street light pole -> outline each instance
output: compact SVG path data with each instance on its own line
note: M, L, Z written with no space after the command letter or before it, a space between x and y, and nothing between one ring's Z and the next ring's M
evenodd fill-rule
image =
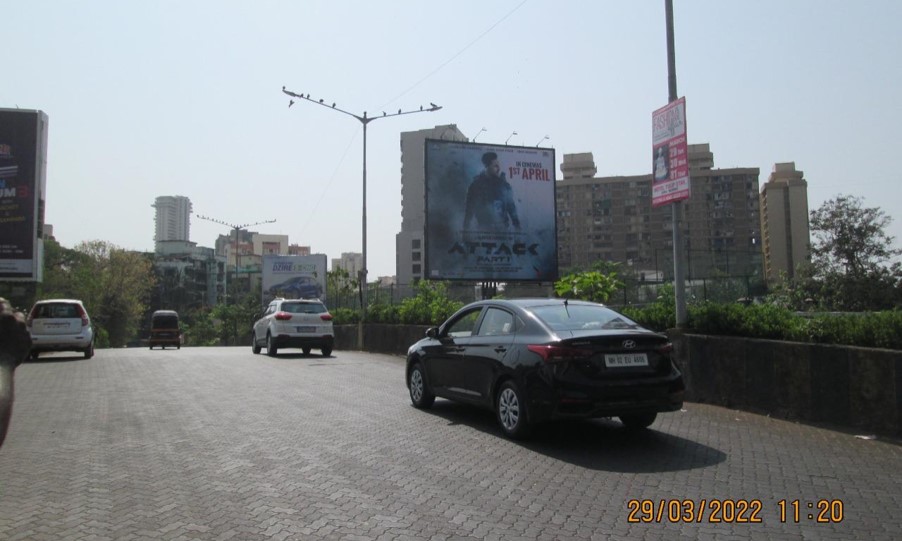
M394 113L387 113L383 111L381 116L368 117L365 110L361 116L337 107L334 102L329 105L325 103L323 99L315 100L310 98L310 94L299 94L288 90L283 85L282 92L290 97L305 100L345 114L354 118L363 125L363 151L362 184L362 268L360 272L361 296L361 314L358 330L358 345L362 350L364 345L363 336L363 327L366 319L367 303L367 213L366 197L367 173L366 165L367 125L371 122L378 119L424 112L434 112L443 108L433 103L427 109L422 106L417 110L404 111L400 109ZM294 100L290 100L289 107L294 104Z

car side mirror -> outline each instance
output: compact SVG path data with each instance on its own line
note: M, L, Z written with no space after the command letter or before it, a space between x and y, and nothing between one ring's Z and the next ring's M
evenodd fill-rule
M436 327L431 327L426 330L426 337L435 339L438 335L438 328Z

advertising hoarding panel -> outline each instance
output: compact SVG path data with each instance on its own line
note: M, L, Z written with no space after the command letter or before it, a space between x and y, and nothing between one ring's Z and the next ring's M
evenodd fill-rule
M427 139L425 143L425 278L436 280L507 281L553 281L558 277L555 202L555 156L554 149L483 144Z
M690 188L686 123L685 96L653 112L653 181L652 206L656 207L690 198Z
M265 306L275 298L318 298L326 302L327 256L324 254L301 256L264 255L262 273L262 302Z
M12 109L0 109L0 279L15 281L40 281L42 273L42 248L38 233L42 217L46 167L47 115L40 111Z

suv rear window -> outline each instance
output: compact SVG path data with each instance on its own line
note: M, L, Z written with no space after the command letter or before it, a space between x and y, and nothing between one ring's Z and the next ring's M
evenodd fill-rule
M299 313L316 314L323 313L327 311L324 305L320 303L292 303L286 302L281 305L281 311L292 313Z

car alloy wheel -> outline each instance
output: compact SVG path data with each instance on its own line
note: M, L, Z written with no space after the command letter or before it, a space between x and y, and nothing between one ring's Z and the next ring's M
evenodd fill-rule
M496 399L496 412L497 418L502 429L507 436L516 439L523 438L529 433L530 429L526 414L525 403L519 390L516 384L510 380L502 384Z
M424 379L421 366L420 364L415 364L410 371L408 385L412 403L416 408L425 409L431 407L434 402L435 398L434 394L429 390Z

